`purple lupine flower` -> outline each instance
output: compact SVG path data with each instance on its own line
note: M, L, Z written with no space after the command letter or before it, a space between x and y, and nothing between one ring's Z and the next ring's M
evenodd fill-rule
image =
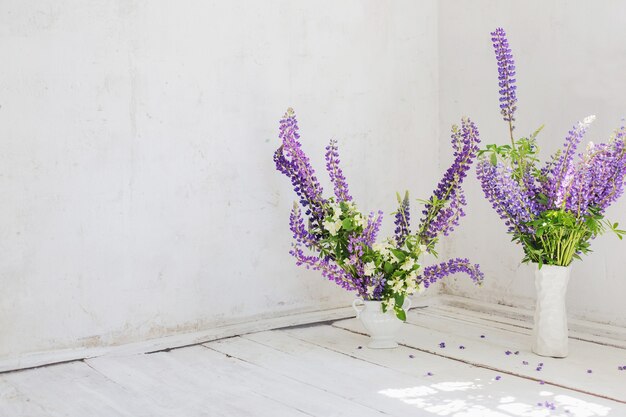
M299 137L297 121L293 109L289 108L283 117L280 122L280 132L279 136L282 142L282 146L276 151L274 158L278 170L290 178L296 192L300 198L300 203L307 209L306 216L311 215L320 225L324 215L323 205L325 201L322 195L323 190L317 178L308 158L301 148Z
M309 233L309 232L305 226L304 221L301 215L301 211L299 205L295 202L290 215L290 229L293 233L293 238L299 243L307 247L307 248L311 248L315 246L317 240L316 237Z
M595 116L589 116L573 127L569 132L567 136L561 153L556 157L551 165L544 188L544 194L548 197L550 204L550 208L558 209L565 206L565 200L572 184L574 169L573 160L577 147L589 126L595 120Z
M481 283L484 277L477 264L473 265L466 259L455 258L457 259L451 259L446 262L426 267L423 272L423 275L418 277L418 282L422 284L427 288L432 284L446 276L456 273L464 272L476 283Z
M333 139L326 148L325 161L326 159L326 167L332 183L334 187L334 191L337 201L351 201L352 199L349 193L348 185L339 164L340 163L337 142Z
M320 258L317 256L310 256L305 254L298 243L295 242L290 253L296 260L296 265L300 266L304 265L307 269L319 270L322 274L322 276L336 283L346 290L355 290L355 284L349 275L343 270L335 264L331 263L331 259L327 258Z
M626 128L622 127L615 133L614 137L608 144L592 145L588 148L588 154L589 163L584 167L588 168L588 175L590 184L586 193L588 197L588 205L596 207L602 212L611 204L617 200L624 192L624 181L626 177Z
M376 238L381 226L383 214L383 212L379 210L376 214L370 213L367 224L363 231L363 241L366 245L371 247L375 242Z
M400 204L397 211L395 215L395 219L394 223L396 226L394 233L397 246L399 248L403 246L405 242L406 238L410 233L410 209L409 196L407 191L403 199L398 198Z
M350 228L346 226L339 238L346 239L336 248L330 248L328 237L331 232L324 226L326 217L331 213L327 212L328 202L322 195L322 189L308 158L301 148L297 122L293 110L289 109L280 123L280 137L282 144L273 155L277 170L289 178L299 199L299 204L295 203L290 215L289 224L294 240L290 254L296 259L296 265L319 271L324 277L335 282L345 289L357 292L363 299L382 300L390 297L384 272L365 273L364 255L371 251L381 226L383 212L369 214L365 227ZM431 199L431 216L425 224L430 227L434 219L440 223L435 232L451 230L462 213L462 206L465 202L459 187L476 153L478 138L475 126L468 120L463 120L463 130L453 140L455 151L455 165L449 169L440 186L441 198ZM326 149L326 165L338 202L352 201L345 178L339 166L339 153L334 139ZM402 224L395 224L402 229L396 232L397 238L405 240L409 233L409 204L407 196L400 206L404 216ZM476 266L454 266L451 261L448 269L453 272L457 269L478 271ZM305 254L304 248L319 252L317 256ZM451 204L444 211L437 201Z
M503 28L498 28L491 33L493 45L498 65L499 80L500 106L501 112L503 119L511 124L511 130L513 130L514 114L517 108L516 105L517 100L516 93L515 65L506 34Z
M532 233L532 229L525 224L532 220L539 210L533 196L526 190L522 189L512 176L512 169L500 163L494 166L490 161L483 159L477 163L477 176L480 182L485 196L499 215L505 222L509 233L518 231L522 233Z
M461 186L478 151L479 133L474 123L470 119L464 118L460 127L453 126L451 138L455 157L452 165L447 169L429 201L425 206L418 234L422 242L427 245L431 242L440 234L448 235L458 223L460 217L464 216L463 207L466 203Z

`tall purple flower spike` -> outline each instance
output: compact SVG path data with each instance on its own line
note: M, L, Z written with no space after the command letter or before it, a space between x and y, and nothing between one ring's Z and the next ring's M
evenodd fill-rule
M290 230L292 231L294 240L299 244L311 248L315 246L317 239L311 234L310 234L305 225L302 217L300 208L298 204L295 202L290 215Z
M524 224L532 219L538 212L538 208L531 191L523 190L520 186L511 176L511 168L505 166L500 163L495 166L487 160L480 160L477 165L477 176L479 180L485 196L499 215L505 222L509 233L517 232L526 233L532 233L531 229Z
M280 132L279 136L282 141L282 146L275 152L274 159L277 169L291 179L294 190L300 198L300 203L307 209L306 215L312 215L320 225L324 217L324 212L323 205L325 201L322 196L323 190L317 178L308 158L301 148L299 137L297 121L293 109L289 108L283 117L280 122Z
M626 174L626 145L624 141L626 134L626 129L623 127L616 132L612 140L608 143L595 145L590 142L586 151L581 157L581 161L575 165L573 177L570 187L565 197L565 204L567 209L581 215L589 214L589 207L594 207L603 213L609 205L615 201L623 194L624 186L624 178Z
M461 127L454 126L452 130L452 142L455 158L452 165L448 168L422 213L424 217L420 220L422 225L419 232L422 242L427 245L441 234L448 235L459 223L459 218L465 215L463 207L466 203L461 185L469 170L478 150L478 145L480 141L478 129L470 119L464 118ZM424 224L429 226L424 228Z
M517 100L516 93L515 65L506 34L503 28L498 28L491 33L493 45L498 65L500 94L500 107L502 116L505 121L509 122L512 131L515 119L514 114L517 108L516 105Z
M394 230L396 243L398 247L402 247L407 237L410 233L410 205L408 192L406 192L404 198L399 201L399 206L395 216L394 224L396 225L395 232Z
M326 167L332 183L334 187L334 191L337 201L343 201L345 202L353 200L349 193L348 185L341 169L339 165L340 161L339 156L337 142L333 139L327 147L325 156L326 162Z
M573 161L577 148L590 124L595 120L595 116L589 116L582 121L577 123L569 132L564 144L562 151L558 157L551 165L547 182L544 189L544 193L548 198L551 206L558 209L565 206L565 201L570 189L574 175L574 166Z
M475 283L480 284L484 278L484 274L479 270L479 265L470 263L468 259L455 258L439 264L429 266L424 269L422 276L418 277L418 281L427 288L432 284L449 275L457 273L466 273Z
M289 224L294 240L290 253L295 259L297 265L320 271L324 277L335 282L345 289L357 292L363 299L381 300L385 289L385 276L381 273L370 276L365 275L363 256L366 250L371 250L381 226L383 213L379 211L370 213L365 226L359 233L353 233L349 238L347 246L348 258L345 265L350 265L349 272L340 267L333 255L306 255L303 248L315 251L320 245L322 223L326 214L324 207L327 201L322 197L322 188L318 181L308 158L301 149L296 118L293 110L289 109L280 122L280 136L282 144L273 156L277 170L289 177L299 200L291 211ZM443 206L431 204L428 212L430 216L427 226L434 219L439 222L437 227L430 230L434 235L451 230L456 221L462 214L461 206L465 202L459 188L476 152L478 139L478 133L470 120L463 120L463 129L453 136L453 145L455 152L455 161L435 192L438 201L445 199L450 206L442 210ZM339 165L339 155L336 143L334 139L326 149L326 165L338 201L352 201L347 184ZM476 281L481 274L470 265L466 265L460 260L453 260L445 264L445 270L431 270L439 275L458 272L469 272ZM402 224L395 223L401 229L395 234L404 240L409 233L409 202L407 196L400 206L404 216ZM432 281L429 277L425 285ZM301 207L305 210L304 218Z

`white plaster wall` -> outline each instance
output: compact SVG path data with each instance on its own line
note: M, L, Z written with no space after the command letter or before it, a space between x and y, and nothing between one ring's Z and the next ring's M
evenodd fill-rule
M0 3L0 191L0 358L28 352L74 347L117 344L261 317L347 305L351 297L315 273L296 268L289 256L288 212L294 197L288 180L273 170L272 153L278 145L278 120L289 105L299 114L304 146L318 168L323 169L323 148L331 137L339 138L353 192L363 208L394 211L394 191L409 188L416 197L426 197L437 181L438 98L437 93L437 3L433 1L218 1L135 1L5 0ZM446 111L446 119L455 120L463 113ZM385 232L393 231L387 216Z
M590 114L599 117L587 135L587 140L604 141L626 113L626 25L626 3L622 1L560 1L446 0L440 3L439 28L440 79L440 112L442 135L451 116L461 112L468 112L478 124L484 143L507 143L508 129L499 116L496 60L491 46L490 32L500 25L507 30L517 65L518 92L517 135L528 134L543 123L547 125L539 138L543 155L548 155L560 147L567 132L575 122ZM486 274L485 287L477 289L460 279L446 288L448 292L479 299L532 308L534 301L533 273L530 266L520 265L521 248L512 244L503 224L483 197L475 178L468 189L468 215L460 229L448 241L447 252L469 256L480 262ZM626 305L623 298L626 291L626 243L609 234L592 242L595 253L574 264L568 296L568 308L574 316L626 326ZM626 198L608 210L607 216L626 225Z

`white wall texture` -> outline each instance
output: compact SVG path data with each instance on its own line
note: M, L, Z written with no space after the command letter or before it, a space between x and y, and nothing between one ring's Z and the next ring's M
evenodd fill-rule
M626 115L626 79L622 71L626 66L626 3L615 0L602 2L538 0L520 2L507 0L446 0L439 3L440 111L442 135L450 117L460 112L468 112L479 126L483 143L508 143L508 128L499 116L496 60L491 45L490 32L498 26L506 28L517 65L518 94L517 135L529 134L545 122L545 128L539 136L542 155L547 156L560 147L569 129L579 120L590 114L595 114L597 119L585 138L596 142L605 141ZM481 263L486 274L486 282L482 288L475 288L460 279L445 288L450 293L506 304L530 308L534 305L534 276L531 266L521 265L521 248L511 243L505 227L482 195L478 183L475 179L468 184L468 215L460 229L448 241L447 252L466 255ZM626 291L626 243L611 235L604 235L593 242L594 253L573 265L568 297L568 307L572 315L597 321L626 325L626 309L623 298ZM608 217L626 225L626 199L622 199L607 212Z
M124 343L261 317L343 306L352 297L314 273L297 268L289 256L288 212L294 197L288 180L273 170L272 155L277 145L278 120L289 105L299 114L304 147L319 170L323 169L323 148L331 137L339 139L353 193L363 209L393 211L396 190L410 189L416 197L426 197L438 179L437 2L359 0L303 2L285 1L137 1L5 0L0 3L0 130L1 134L0 163L0 357L45 350ZM446 113L448 125L470 106ZM392 232L389 215L385 232ZM471 45L480 51L481 41Z
M364 210L395 210L394 193L408 188L415 197L427 197L450 159L447 131L463 115L470 115L481 129L483 143L505 142L507 130L498 113L495 62L488 33L499 25L507 28L518 65L518 133L526 133L546 122L540 140L546 154L556 150L573 122L591 113L599 117L587 138L604 140L625 114L626 81L619 70L626 65L625 31L626 5L619 1L390 1L362 0L309 2L277 1L130 1L104 2L6 0L0 3L0 128L2 143L0 154L0 284L0 358L34 351L119 344L263 317L344 306L352 297L314 273L296 268L289 256L288 212L294 197L287 179L275 172L271 159L277 144L278 119L289 105L299 114L304 147L323 178L323 150L330 137L339 139L345 168L353 193ZM449 293L530 308L533 301L532 269L519 264L521 250L510 241L472 176L467 184L469 208L460 228L445 243L447 256L465 255L481 263L488 278L479 290L463 277L445 287ZM569 311L580 317L626 325L623 243L608 235L594 242L595 253L574 266L569 294ZM626 222L624 200L610 210L609 217ZM388 214L383 233L392 232Z

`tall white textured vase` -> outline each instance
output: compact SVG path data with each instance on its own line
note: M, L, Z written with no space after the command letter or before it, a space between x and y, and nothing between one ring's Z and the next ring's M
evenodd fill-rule
M540 269L535 265L536 304L534 318L533 338L532 351L537 354L543 356L562 358L568 356L568 329L566 307L566 293L570 275L571 267L544 265Z

